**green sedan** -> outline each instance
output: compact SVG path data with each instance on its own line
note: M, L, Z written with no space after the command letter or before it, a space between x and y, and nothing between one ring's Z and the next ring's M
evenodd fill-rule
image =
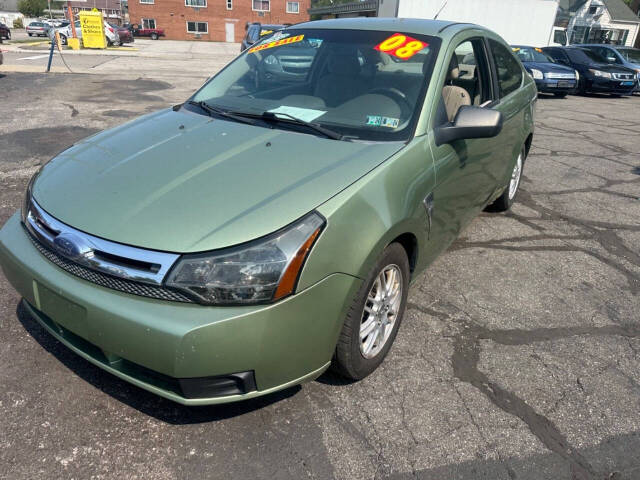
M376 369L387 355L401 325L410 285L481 210L505 211L513 204L532 139L536 86L502 38L479 26L438 21L394 19L343 19L298 24L265 38L235 59L181 105L147 115L79 142L46 163L30 181L22 210L9 219L0 232L0 263L7 278L23 298L23 306L48 332L79 355L116 376L163 397L188 405L214 404L252 398L314 379L330 367L350 379L362 379Z

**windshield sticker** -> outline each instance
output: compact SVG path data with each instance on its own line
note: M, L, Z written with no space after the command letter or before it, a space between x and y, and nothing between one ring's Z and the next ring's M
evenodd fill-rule
M288 106L284 106L284 105L268 111L277 114L282 114L282 117L287 118L295 117L295 118L306 122L310 122L323 115L327 112L325 111L310 109Z
M382 117L381 127L393 128L397 128L399 124L399 120L398 118L386 117Z
M512 47L512 51L517 52L521 49L518 47Z
M269 42L253 47L248 50L248 53L254 53L259 51L276 47L293 43L300 42L304 39L304 35L293 36L295 37L285 38Z
M371 126L380 126L382 122L382 117L380 116L374 116L369 115L367 118L366 125Z
M273 30L261 30L260 35L261 36L267 35L273 33Z
M374 47L374 49L394 56L401 59L406 60L412 57L427 46L429 44L403 34L396 33Z

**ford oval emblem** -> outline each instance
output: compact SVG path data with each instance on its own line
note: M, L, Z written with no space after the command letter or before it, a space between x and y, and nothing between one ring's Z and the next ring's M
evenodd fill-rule
M65 257L72 259L76 259L84 255L92 250L81 238L76 235L69 233L63 233L56 237L53 242L56 249L59 253Z

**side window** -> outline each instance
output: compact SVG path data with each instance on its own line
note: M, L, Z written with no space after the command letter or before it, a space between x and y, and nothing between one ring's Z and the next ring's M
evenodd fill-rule
M490 45L497 73L500 97L500 99L517 90L521 85L523 76L522 69L519 62L509 50L501 44L493 40L489 39Z
M441 123L448 121L452 122L461 107L470 105L479 106L492 99L489 70L484 45L482 39L471 39L463 42L458 45L449 61L447 74L443 91L443 116L446 110L446 118L439 118Z

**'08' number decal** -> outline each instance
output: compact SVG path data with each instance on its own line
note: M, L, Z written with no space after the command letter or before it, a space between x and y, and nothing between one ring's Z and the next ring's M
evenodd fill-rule
M394 56L401 59L405 60L410 58L416 54L424 48L428 46L428 43L420 41L407 35L396 33L391 36L376 46L375 45L374 49Z

